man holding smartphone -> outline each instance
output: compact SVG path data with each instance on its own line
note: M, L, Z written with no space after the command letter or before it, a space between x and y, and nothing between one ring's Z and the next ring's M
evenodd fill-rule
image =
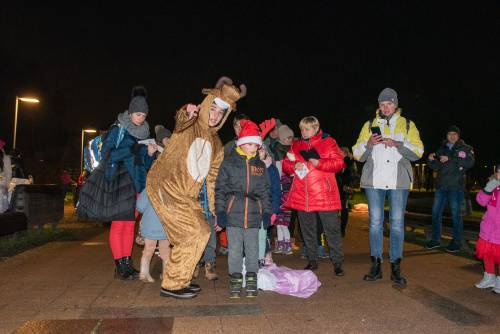
M395 284L406 285L406 279L401 276L400 265L403 253L404 237L404 217L408 194L413 179L411 161L415 161L422 157L424 151L423 144L420 139L419 132L414 123L401 116L401 111L398 107L398 97L396 91L390 88L385 88L379 95L378 100L379 106L375 118L366 122L362 128L356 144L353 147L353 154L355 159L364 163L361 179L361 187L365 189L369 207L369 234L372 265L369 273L364 276L364 281L374 281L382 278L382 268L384 206L385 198L388 197L390 214L390 249L389 256L391 264L391 279Z
M445 249L449 252L457 252L461 250L463 227L463 220L461 210L464 195L466 175L466 170L472 168L475 162L474 153L472 147L466 144L460 137L460 130L457 126L453 125L448 128L446 138L438 149L428 156L428 164L431 169L437 171L437 182L432 211L432 237L426 245L428 249L436 248L440 247L442 221L442 217L445 204L448 200L452 217L453 229L453 238Z

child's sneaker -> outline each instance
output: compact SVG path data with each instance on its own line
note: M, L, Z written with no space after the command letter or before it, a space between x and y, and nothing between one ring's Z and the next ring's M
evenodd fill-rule
M135 239L135 243L140 246L144 246L145 242L144 238L139 234L138 234Z
M290 241L286 241L285 243L284 241L284 246L282 252L282 254L289 255L293 254L291 243Z
M273 253L269 252L265 255L264 262L264 266L269 266L273 264L274 262L272 258L272 254Z
M282 253L284 249L283 244L285 242L279 241L277 241L277 247L271 252L278 254Z
M155 255L160 256L159 246L157 245L154 252Z
M219 256L227 256L228 254L228 249L225 247L220 247L218 253Z
M495 285L493 289L493 292L499 294L500 294L500 276L497 276L496 278Z
M258 293L257 282L257 274L253 272L249 272L245 274L246 282L246 297L253 298L253 297L257 297Z
M242 287L243 281L243 277L241 273L234 273L230 275L230 298L240 298L240 295Z
M484 272L483 279L479 282L475 284L475 287L481 289L494 288L495 286L496 278L495 274L491 274L486 272Z
M318 247L318 257L324 259L328 259L329 257L326 253L325 247L321 245L319 246Z

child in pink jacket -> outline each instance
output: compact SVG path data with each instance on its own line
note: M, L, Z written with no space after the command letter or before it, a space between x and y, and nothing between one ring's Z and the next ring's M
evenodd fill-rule
M476 256L483 261L485 270L483 279L474 286L481 289L493 288L493 291L500 294L500 267L498 276L495 275L495 265L500 266L500 178L500 163L495 168L496 173L492 176L484 188L477 195L476 200L482 206L486 206L487 210L482 219L480 227L480 234L476 246Z

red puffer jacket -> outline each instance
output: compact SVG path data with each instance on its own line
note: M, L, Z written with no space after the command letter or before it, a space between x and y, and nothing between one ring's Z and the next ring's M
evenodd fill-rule
M343 155L335 140L327 135L323 135L321 130L309 140L298 140L293 143L289 152L295 156L296 161L291 161L287 154L283 162L283 171L291 176L295 172L294 167L297 162L304 162L309 170L309 173L301 180L296 174L285 206L294 209L309 212L341 210L341 204L335 176L335 173L339 172L345 167L344 162ZM307 161L300 155L300 151L305 150L310 150L311 148L315 149L321 157L318 166L314 167L312 163Z

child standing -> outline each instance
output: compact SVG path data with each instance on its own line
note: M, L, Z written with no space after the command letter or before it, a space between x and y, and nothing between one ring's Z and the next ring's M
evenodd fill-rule
M243 254L245 257L246 277L246 297L257 297L258 245L258 232L262 222L265 229L269 226L271 210L270 189L266 165L257 155L258 148L263 144L256 124L247 120L240 121L241 129L236 145L235 153L225 157L219 169L215 189L215 202L217 225L221 227L226 227L229 251L228 260L230 279L230 298L240 298L243 280L242 272L243 262Z
M282 192L281 196L280 211L278 215L276 220L277 232L277 248L275 249L275 253L280 253L289 255L293 253L292 249L292 245L290 239L290 232L288 228L291 220L291 210L285 206L291 186L292 182L292 177L287 174L282 174L281 179L281 190Z
M163 227L156 213L149 200L146 189L144 189L140 194L136 203L137 209L142 215L140 226L141 234L144 239L144 247L140 265L139 279L144 282L154 282L154 280L150 274L150 263L158 242L159 255L162 260L163 267L165 267L170 255L170 244Z
M494 175L490 179L484 188L477 195L476 200L482 206L486 206L487 210L482 219L480 226L480 231L479 238L476 245L476 256L483 261L485 270L483 279L474 286L481 289L492 288L495 293L500 293L500 267L499 268L498 276L495 275L495 266L500 266L500 178L500 164L497 164Z

